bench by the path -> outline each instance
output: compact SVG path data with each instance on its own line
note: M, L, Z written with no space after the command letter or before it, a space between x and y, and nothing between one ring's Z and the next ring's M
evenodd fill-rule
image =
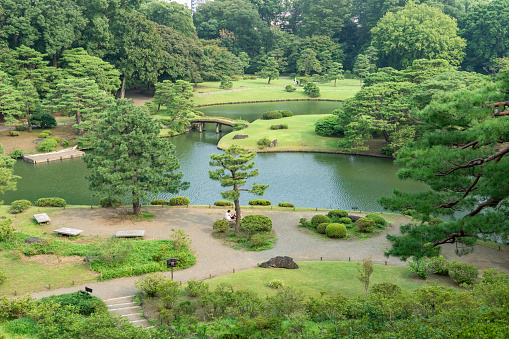
M53 231L56 233L64 235L72 236L76 236L83 232L83 230L76 229L64 227L61 228Z
M117 231L115 236L118 238L122 238L139 237L144 237L145 233L145 230L133 230L131 231Z

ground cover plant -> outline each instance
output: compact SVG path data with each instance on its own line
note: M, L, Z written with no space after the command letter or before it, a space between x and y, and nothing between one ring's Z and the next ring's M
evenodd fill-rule
M359 263L343 262L299 262L299 270L288 270L257 268L199 282L191 280L187 287L172 285L171 304L165 303L163 289L154 286L154 281L160 286L165 286L165 279L154 280L147 277L138 284L145 308L156 323L161 323L179 333L190 335L200 334L208 338L223 337L330 338L349 337L359 338L416 337L411 335L424 331L423 337L433 336L463 338L464 334L481 329L485 333L503 333L503 329L509 324L509 318L504 310L507 297L500 293L509 287L508 274L494 270L488 270L479 283L470 289L453 288L449 285L427 284L411 277L409 272L403 267L371 265L368 285L359 270ZM479 317L485 320L479 324Z

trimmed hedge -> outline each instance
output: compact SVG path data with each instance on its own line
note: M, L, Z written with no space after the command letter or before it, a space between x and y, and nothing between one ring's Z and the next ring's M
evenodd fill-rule
M318 233L323 234L325 234L327 226L330 224L328 223L323 223L319 224L316 228Z
M189 205L190 203L190 199L186 197L182 196L178 196L176 197L172 197L169 202L170 205L172 206L176 206Z
M32 204L30 201L26 200L16 200L11 203L11 207L9 211L9 213L16 214L20 213L29 208Z
M18 131L26 131L27 128L21 125L17 125L16 127L15 125L15 130Z
M270 129L272 130L287 129L288 129L288 125L286 124L280 124L276 125L271 125Z
M103 197L102 199L101 197L99 204L103 207L116 207L122 205L122 201L121 198L115 197Z
M347 230L345 225L337 223L333 223L331 224L330 224L326 227L325 232L328 237L335 238L344 238L346 235Z
M296 90L296 88L291 85L286 85L285 87L285 91L288 92L295 92Z
M271 205L271 201L264 199L254 199L249 201L249 205L251 205L266 206Z
M366 215L366 217L371 219L374 220L377 225L384 225L386 224L386 220L382 217L374 213L370 213Z
M272 230L272 221L269 217L262 215L249 215L245 217L241 220L240 227L248 233L252 234L260 232L268 232Z
M294 207L294 204L286 202L281 202L277 205L280 207Z
M344 210L337 209L335 210L330 210L327 214L328 216L332 218L333 217L342 218L347 216L348 214L348 212Z
M155 199L155 200L150 201L151 205L168 205L169 203L169 201L162 199Z
M317 228L318 225L322 223L330 223L330 219L325 215L319 214L318 215L314 215L311 220L311 225L315 228Z
M292 117L294 115L293 112L292 112L289 110L279 110L280 114L281 113L283 118L286 117Z
M227 220L218 220L214 222L213 227L214 230L220 232L224 232L229 229L229 224Z
M367 233L372 233L376 226L375 221L371 219L366 217L364 217L359 219L355 222L355 224L358 228L360 232Z
M233 202L224 200L222 200L214 202L214 205L217 206L233 206Z
M61 198L53 197L51 198L42 198L38 199L35 205L41 207L65 207L66 205L66 201Z
M268 111L264 113L263 112L262 119L268 120L271 119L280 119L283 117L281 112L278 110L274 110L272 111Z
M351 219L347 217L343 217L339 219L339 223L346 224L351 224L353 223Z

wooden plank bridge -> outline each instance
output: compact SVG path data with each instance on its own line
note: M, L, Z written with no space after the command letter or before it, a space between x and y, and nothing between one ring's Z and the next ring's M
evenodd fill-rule
M24 155L23 160L30 162L34 164L43 163L60 160L79 158L86 154L82 151L77 150L76 145L75 147L53 152L37 154Z
M189 122L193 124L198 124L198 128L200 133L204 131L205 129L205 123L215 123L216 125L216 132L217 134L221 132L222 130L222 126L224 125L228 126L233 127L238 121L231 119L219 117L199 117L190 119L189 118Z

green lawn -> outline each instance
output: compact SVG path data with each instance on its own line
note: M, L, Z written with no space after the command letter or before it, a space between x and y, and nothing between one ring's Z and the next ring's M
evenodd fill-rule
M269 288L267 284L274 279L282 280L285 286L290 286L297 289L307 296L320 297L321 290L328 296L336 295L339 291L347 297L355 297L365 293L364 286L357 278L359 274L358 270L359 264L352 262L297 262L300 268L295 270L285 269L274 269L256 268L245 271L238 272L207 280L208 285L213 289L222 283L230 284L236 289L249 289L256 292L260 296L276 295L277 290ZM419 279L406 267L402 267L379 265L374 265L374 270L370 280L371 285L382 282L390 282L398 285L405 290L415 290L427 282Z
M219 93L200 95L196 95L193 99L196 105L206 105L218 103L224 103L254 101L286 100L299 99L310 99L304 92L303 87L297 87L296 92L285 92L284 87L289 84L293 84L293 80L287 80L283 79L271 81L270 85L266 84L266 80L260 79L255 80L249 80L233 81L233 89L245 89L240 91L226 91L219 88L219 82L208 82L201 84L196 90L195 94L214 92L221 92ZM348 79L339 81L334 88L333 83L319 84L321 95L318 99L339 100L344 100L353 97L360 87L357 80Z

